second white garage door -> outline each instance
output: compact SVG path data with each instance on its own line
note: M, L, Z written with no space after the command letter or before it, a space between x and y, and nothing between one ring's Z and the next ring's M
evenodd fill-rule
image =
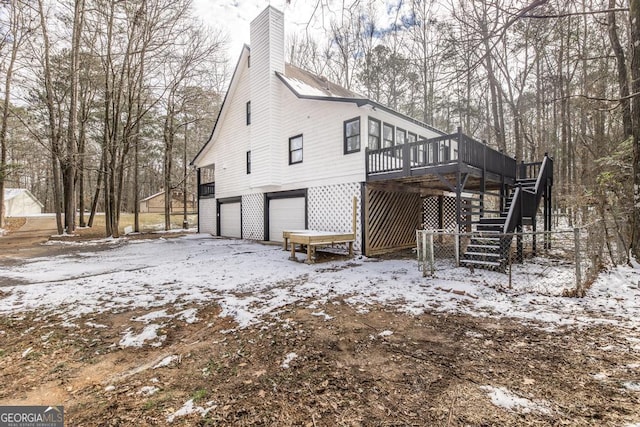
M234 203L224 203L220 204L220 235L224 237L242 238L241 227L241 202L236 202Z
M285 230L301 230L305 229L305 220L306 216L305 197L296 197L292 198L273 199L269 201L269 241L282 242L282 232Z

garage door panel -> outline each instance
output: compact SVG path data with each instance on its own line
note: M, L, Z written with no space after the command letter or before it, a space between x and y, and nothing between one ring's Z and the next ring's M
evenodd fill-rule
M285 230L298 230L306 228L306 203L304 197L273 199L269 201L269 241L282 242L282 232Z
M242 238L241 227L241 203L237 202L238 203L224 203L220 204L220 235L224 237Z

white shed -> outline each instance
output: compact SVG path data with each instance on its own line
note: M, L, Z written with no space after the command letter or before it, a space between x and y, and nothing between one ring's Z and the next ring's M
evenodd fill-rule
M8 188L4 189L4 209L6 217L16 217L40 214L44 206L28 189Z

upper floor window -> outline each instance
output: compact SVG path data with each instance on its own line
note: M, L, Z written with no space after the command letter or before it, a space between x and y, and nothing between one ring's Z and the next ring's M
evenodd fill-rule
M383 147L390 147L394 145L394 128L392 125L385 123L383 126Z
M412 143L417 141L417 135L415 133L409 132L408 131L407 138L407 142Z
M294 164L303 162L303 135L301 134L296 136L289 138L289 164Z
M368 120L368 148L372 150L376 150L380 148L381 128L381 123L378 119L370 118Z
M251 151L247 151L246 154L246 173L249 174L251 173Z
M396 144L400 145L405 143L406 141L406 136L407 134L405 130L400 128L396 128Z
M250 125L251 123L251 101L248 101L246 104L246 125Z
M360 150L360 119L359 117L344 122L344 153L346 154L356 152Z

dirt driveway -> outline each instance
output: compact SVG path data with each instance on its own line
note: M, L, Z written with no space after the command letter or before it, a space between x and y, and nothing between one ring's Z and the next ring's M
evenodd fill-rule
M35 216L31 217L26 217L26 222L17 230L11 232L4 236L0 237L0 258L5 257L26 257L42 255L46 253L50 253L50 250L41 246L41 244L49 240L49 237L57 233L55 216Z

